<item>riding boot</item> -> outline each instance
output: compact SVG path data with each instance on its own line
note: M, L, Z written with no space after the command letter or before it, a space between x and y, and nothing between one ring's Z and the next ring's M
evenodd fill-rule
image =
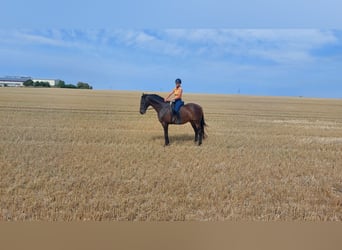
M180 113L175 111L173 111L172 114L172 123L175 124L180 124Z
M181 122L180 113L178 112L176 112L172 114L172 123L175 124L181 124Z
M176 124L177 122L177 114L174 110L172 113L172 123Z
M176 122L174 123L179 124L181 123L180 113L179 110L176 114Z

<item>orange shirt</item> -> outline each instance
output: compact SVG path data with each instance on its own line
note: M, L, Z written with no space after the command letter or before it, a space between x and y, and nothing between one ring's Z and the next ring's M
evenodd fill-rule
M178 99L182 98L182 88L180 87L176 88L178 87L176 87L173 92L174 92L174 95L176 99Z

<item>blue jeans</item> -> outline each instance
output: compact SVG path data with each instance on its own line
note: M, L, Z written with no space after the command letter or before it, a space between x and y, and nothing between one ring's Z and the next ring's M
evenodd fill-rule
M183 107L184 103L181 99L177 99L174 101L173 108L174 113L178 113L182 105Z

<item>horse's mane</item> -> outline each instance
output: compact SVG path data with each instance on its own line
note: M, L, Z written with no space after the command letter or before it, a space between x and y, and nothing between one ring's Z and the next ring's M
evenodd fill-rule
M164 98L156 94L145 94L154 101L160 102L164 102Z

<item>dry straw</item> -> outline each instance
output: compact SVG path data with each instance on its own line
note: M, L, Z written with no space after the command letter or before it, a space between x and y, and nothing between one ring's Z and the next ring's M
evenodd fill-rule
M220 221L224 220L245 221L342 221L342 100L216 95L185 95L185 101L199 103L204 109L209 135L200 148L193 143L193 131L190 124L170 127L170 147L163 147L163 131L153 109L143 116L138 113L141 93L131 92L12 88L3 88L0 92L0 122L1 126L0 141L0 221L82 221L86 220L190 221Z

